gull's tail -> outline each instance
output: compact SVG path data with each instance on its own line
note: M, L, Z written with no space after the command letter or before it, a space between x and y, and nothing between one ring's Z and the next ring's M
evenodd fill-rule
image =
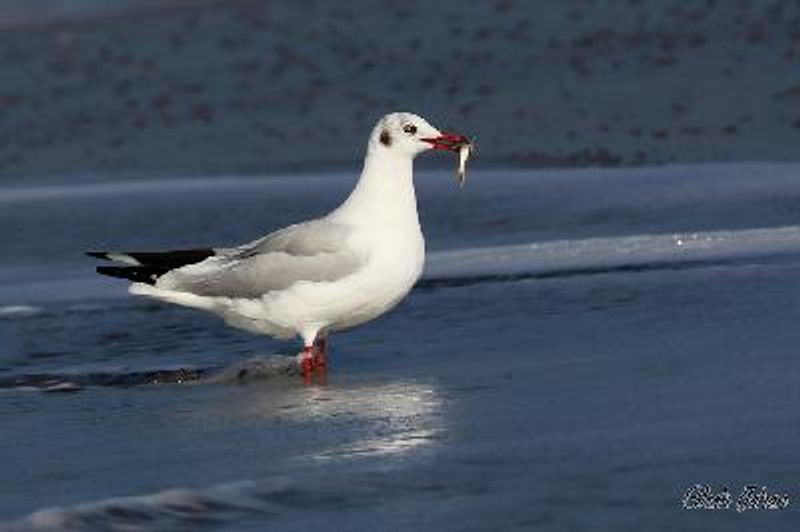
M99 274L126 279L131 281L153 285L160 276L176 268L200 262L214 255L215 251L211 249L191 249L189 250L182 250L158 252L86 252L88 256L124 264L127 266L98 266L96 269Z

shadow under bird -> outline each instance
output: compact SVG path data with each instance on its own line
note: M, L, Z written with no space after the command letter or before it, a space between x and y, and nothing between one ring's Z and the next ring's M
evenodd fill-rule
M89 256L119 262L120 266L98 266L97 273L131 280L130 293L211 312L220 316L231 326L280 338L302 337L305 346L298 356L298 363L304 376L326 368L326 340L329 333L350 328L371 320L390 310L406 296L422 273L425 255L425 244L419 221L413 177L413 161L417 155L430 150L454 151L459 154L458 182L463 185L465 164L473 146L465 136L441 132L416 114L401 112L387 115L378 121L370 136L362 173L354 189L341 205L325 216L279 229L257 240L237 247L198 249L157 252L88 252Z

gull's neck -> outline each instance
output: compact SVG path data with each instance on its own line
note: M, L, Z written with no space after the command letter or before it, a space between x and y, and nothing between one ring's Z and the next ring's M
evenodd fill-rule
M374 225L412 223L418 225L418 217L415 190L413 180L413 158L405 154L398 154L382 147L370 144L361 175L355 188L342 205L335 211L336 215L353 223Z

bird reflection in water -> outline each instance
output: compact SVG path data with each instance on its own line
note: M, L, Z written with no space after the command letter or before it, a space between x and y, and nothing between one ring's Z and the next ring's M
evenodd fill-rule
M379 383L354 381L352 377L328 377L327 385L297 386L296 382L283 379L271 379L267 386L262 382L238 388L243 394L238 400L226 401L224 406L215 401L213 408L225 408L218 412L196 412L206 420L216 418L226 423L291 422L293 429L310 425L315 434L319 434L316 425L325 423L325 437L311 436L305 441L319 441L323 448L311 449L303 458L327 460L359 456L372 456L404 453L432 445L445 431L442 399L433 385L407 380L398 380Z

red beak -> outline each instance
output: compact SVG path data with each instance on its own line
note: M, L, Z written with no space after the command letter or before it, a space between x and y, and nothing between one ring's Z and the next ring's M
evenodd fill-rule
M443 150L457 152L464 144L470 144L469 139L465 136L448 133L441 133L439 137L423 138L420 140L432 144L432 149L439 150Z

